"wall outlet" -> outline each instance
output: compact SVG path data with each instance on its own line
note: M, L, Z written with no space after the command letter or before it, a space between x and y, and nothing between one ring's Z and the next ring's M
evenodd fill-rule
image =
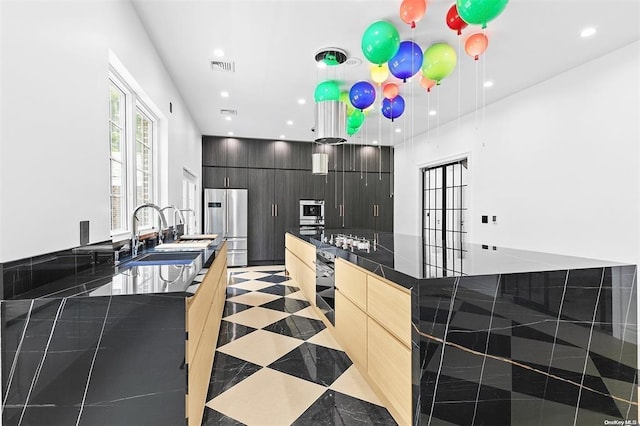
M486 215L482 215L481 218L482 223L488 223L488 216Z
M495 216L492 216L492 221L495 225L497 222L497 216L493 215Z

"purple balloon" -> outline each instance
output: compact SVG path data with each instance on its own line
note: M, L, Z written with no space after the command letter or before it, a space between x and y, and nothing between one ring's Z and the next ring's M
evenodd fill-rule
M359 81L352 86L349 93L349 98L353 106L358 109L362 110L367 108L373 104L375 100L376 94L374 86L370 83L366 81Z
M417 73L421 69L423 61L423 53L419 45L411 41L401 41L398 51L388 62L389 70L394 76L406 82L406 79L411 77Z
M393 122L395 118L400 117L404 111L405 107L405 100L399 95L394 98L390 100L386 98L382 100L382 106L381 110L384 116L389 119Z

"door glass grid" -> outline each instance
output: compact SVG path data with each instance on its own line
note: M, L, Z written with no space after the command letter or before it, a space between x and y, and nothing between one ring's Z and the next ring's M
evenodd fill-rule
M467 171L467 159L423 170L423 272L426 277L456 276L464 273L463 262L465 255L465 234L464 223L466 212Z

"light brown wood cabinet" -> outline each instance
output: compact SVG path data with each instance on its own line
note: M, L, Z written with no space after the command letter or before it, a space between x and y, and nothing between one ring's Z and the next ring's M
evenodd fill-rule
M218 251L214 260L202 282L193 296L186 298L186 357L188 380L188 385L186 399L186 413L189 426L201 426L212 368L216 344L218 337L226 295L227 279L227 270L226 241Z

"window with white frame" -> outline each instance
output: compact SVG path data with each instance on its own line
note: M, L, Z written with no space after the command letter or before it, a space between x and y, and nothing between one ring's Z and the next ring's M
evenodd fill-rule
M110 163L111 185L110 189L111 209L111 235L130 232L128 218L131 211L138 205L144 203L154 203L156 198L154 152L157 119L123 80L114 73L110 73ZM137 213L138 222L138 229L151 227L153 217L148 209L143 209Z

